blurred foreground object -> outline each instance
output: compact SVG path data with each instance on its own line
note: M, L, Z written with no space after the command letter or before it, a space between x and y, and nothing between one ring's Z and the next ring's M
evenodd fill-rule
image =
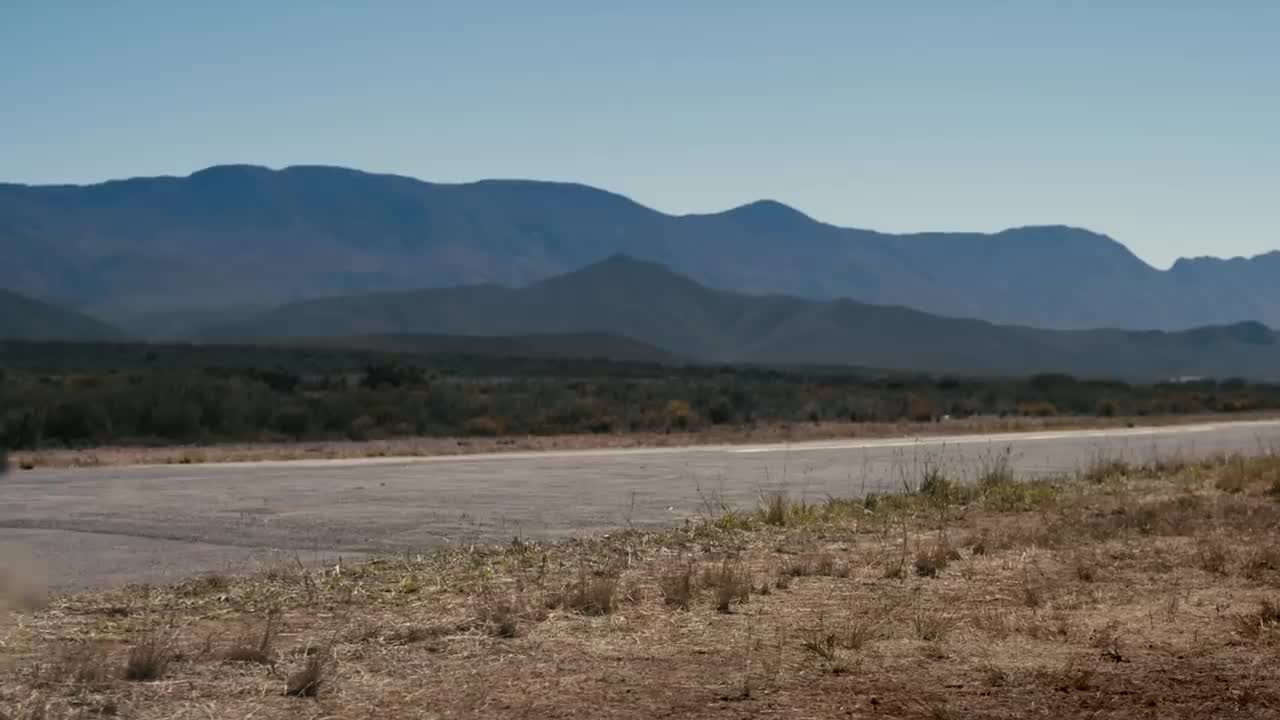
M7 610L27 611L43 608L47 599L47 587L44 573L40 570L39 566L25 549L17 549L0 545L0 612Z

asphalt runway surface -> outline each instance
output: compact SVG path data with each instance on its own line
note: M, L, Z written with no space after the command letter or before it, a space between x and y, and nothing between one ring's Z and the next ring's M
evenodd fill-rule
M605 533L622 528L676 525L726 508L753 509L762 497L777 492L811 500L897 490L917 482L925 466L940 465L951 478L972 479L999 454L1008 453L1014 469L1023 476L1078 470L1101 457L1140 461L1160 457L1196 458L1226 452L1256 453L1280 449L1280 420L1163 427L782 444L499 454L422 458L279 462L15 471L0 477L0 564L0 573L20 574L56 592L101 588L131 582L170 583L206 571L233 572L287 559L314 562L426 550L446 544L472 544Z

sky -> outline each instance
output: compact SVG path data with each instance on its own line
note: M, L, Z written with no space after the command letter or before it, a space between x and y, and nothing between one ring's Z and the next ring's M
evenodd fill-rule
M493 2L287 1L4 0L0 5L0 182L85 183L142 175L185 175L212 164L331 164L449 183L496 177L574 181L609 189L671 214L718 211L763 198L777 199L832 224L889 231L994 230L1032 224L1068 224L1107 233L1159 268L1182 256L1250 256L1280 247L1280 3L1263 0L1219 2L915 0L766 2L701 0Z

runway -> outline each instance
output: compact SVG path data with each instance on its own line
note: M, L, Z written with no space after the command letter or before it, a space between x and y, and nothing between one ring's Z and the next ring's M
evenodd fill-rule
M516 537L543 539L681 523L725 507L752 508L761 496L779 491L810 500L896 490L916 482L925 465L938 464L953 478L971 479L996 456L1007 452L1017 473L1040 474L1077 470L1100 457L1142 460L1159 456L1192 458L1226 452L1256 453L1280 447L1280 420L1159 427L781 444L498 454L425 458L279 462L16 471L0 479L0 559L44 580L54 592L105 587L128 582L168 583L203 571L246 569L274 549L303 559L423 550L444 544L504 542Z

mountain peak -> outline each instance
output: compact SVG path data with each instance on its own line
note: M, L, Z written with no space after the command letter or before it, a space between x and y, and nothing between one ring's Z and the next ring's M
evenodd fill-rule
M745 224L770 230L793 227L800 225L812 225L818 223L813 218L790 206L772 199L762 199L736 207L718 214L722 217L729 218Z

